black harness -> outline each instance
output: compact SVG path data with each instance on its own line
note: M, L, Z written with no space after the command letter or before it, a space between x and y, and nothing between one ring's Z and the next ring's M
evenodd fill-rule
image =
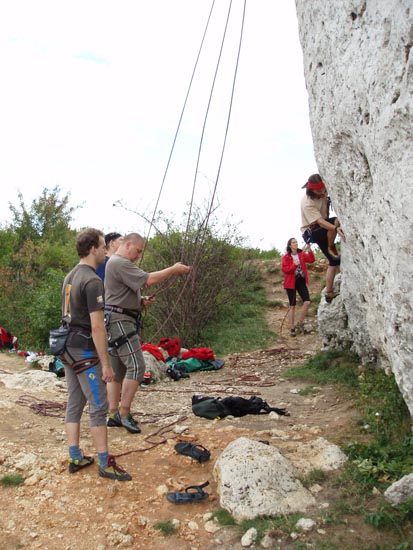
M121 314L124 314L133 318L137 320L141 318L141 312L134 310L123 308L116 306L109 305L105 305L104 307L105 311L109 311Z
M134 330L124 335L119 336L117 339L108 341L109 346L118 349L128 342L131 337L139 333L141 325L141 312L138 311L111 305L105 305L105 311L113 312L126 315L133 318L136 322L137 328Z

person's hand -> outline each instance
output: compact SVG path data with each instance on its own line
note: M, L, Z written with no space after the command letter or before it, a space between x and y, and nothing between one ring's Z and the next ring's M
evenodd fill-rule
M180 262L176 262L173 267L174 269L174 273L177 275L181 275L186 274L190 272L192 268L192 266L188 266Z
M111 366L109 365L107 365L102 367L102 378L104 382L109 383L107 382L112 382L114 378L114 372Z
M156 298L155 295L152 295L148 296L143 296L142 299L142 305L145 307L152 305Z
M343 231L341 227L338 227L337 230L337 234L341 237L344 242L346 241L346 239Z

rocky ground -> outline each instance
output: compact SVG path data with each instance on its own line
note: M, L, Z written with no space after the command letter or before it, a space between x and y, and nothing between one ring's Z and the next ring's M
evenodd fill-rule
M189 379L174 381L168 379L141 389L135 399L133 412L142 428L142 434L134 435L121 428L109 428L110 449L119 462L134 478L131 482L121 483L99 478L95 465L73 475L68 475L63 413L66 394L64 380L43 371L21 358L6 352L0 353L0 477L20 471L26 482L18 487L0 487L0 548L4 550L41 548L45 550L110 550L118 548L145 549L195 550L241 548L241 532L233 527L222 528L209 517L220 505L212 469L216 459L228 443L241 436L267 440L288 457L293 457L298 442L306 442L321 436L336 443L354 428L354 408L350 400L328 386L309 396L300 395L299 390L309 386L307 381L289 380L283 376L286 368L299 364L320 348L314 312L310 313L308 324L313 333L293 338L289 336L285 319L287 308L279 271L270 271L267 262L262 264L268 299L283 301L282 306L269 308L268 323L280 336L270 348L226 357L225 367L218 371L192 373ZM287 407L291 416L255 415L213 421L193 416L190 397L195 394L218 396L235 395L244 396L259 395L273 407ZM355 518L340 528L330 528L320 520L312 533L299 535L300 542L343 540L342 548L368 548L366 541L377 535ZM209 498L202 502L180 505L170 503L165 496L165 492L180 490L209 480ZM211 459L203 465L174 451L177 441L191 441L205 446L211 453ZM330 480L325 483L316 497L320 509L330 506L338 496ZM17 374L35 372L37 382L29 386L9 387L7 380ZM81 446L86 454L94 454L85 413L81 428ZM276 548L296 548L297 541L274 533ZM321 265L311 275L311 292L318 292L323 281ZM178 526L173 535L165 536L156 526L157 522L172 521ZM39 377L45 377L46 383L39 383Z

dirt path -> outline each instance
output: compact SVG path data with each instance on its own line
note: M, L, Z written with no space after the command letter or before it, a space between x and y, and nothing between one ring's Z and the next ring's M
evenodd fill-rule
M321 435L334 442L348 427L353 413L351 404L328 386L309 398L296 393L308 383L284 380L283 373L287 367L303 363L306 356L319 349L320 343L316 332L291 338L284 323L281 337L269 349L227 357L225 367L219 371L193 373L190 378L175 382L169 379L140 390L133 407L142 430L142 435L133 435L120 428L109 428L110 449L118 456L118 462L134 476L131 483L118 483L98 478L95 465L72 476L67 473L66 445L62 410L52 410L58 416L41 416L28 406L40 402L62 405L66 398L64 383L52 374L55 386L46 388L9 388L0 383L0 408L2 420L0 431L0 475L20 471L27 479L22 487L1 487L0 548L7 550L20 548L58 550L86 549L107 550L118 548L188 550L240 548L240 537L234 529L222 529L214 533L208 532L207 514L220 507L212 470L215 460L228 443L241 436L267 438L284 453L293 452L295 442L309 440ZM277 419L264 415L212 421L194 416L191 410L191 398L193 394L221 396L230 395L259 395L272 406L287 408L291 415ZM269 308L268 323L278 333L286 313L286 297L280 281L280 273L270 272L267 261L262 266L268 298L273 301L281 300L285 306ZM179 506L168 502L164 493L209 480L210 499L199 503ZM195 441L211 450L211 460L202 465L174 452L174 445L181 440ZM7 375L32 370L24 359L3 352L0 356L0 372ZM166 537L154 526L158 521L179 520L180 524L176 534ZM94 454L88 430L86 413L82 422L81 445L86 454ZM311 292L318 292L323 279L313 271ZM316 325L314 312L309 315L309 324L315 330ZM290 548L288 540L278 547Z

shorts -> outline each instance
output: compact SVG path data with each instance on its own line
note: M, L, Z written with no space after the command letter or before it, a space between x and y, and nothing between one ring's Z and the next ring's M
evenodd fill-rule
M319 225L318 224L314 224L311 229L307 229L302 235L303 240L308 244L311 243L317 244L322 252L327 259L330 266L340 266L340 258L336 258L330 255L328 251L328 247L327 230ZM336 217L333 217L325 219L330 223L334 224Z
M296 306L296 293L298 292L303 302L309 302L310 300L309 292L304 278L300 277L301 278L296 278L296 285L295 289L286 289L287 294L289 301L289 306Z
M121 383L124 378L140 381L143 380L145 369L145 362L141 347L141 342L137 327L136 322L122 320L113 322L109 326L109 333L108 338L111 343L120 337L133 333L134 334L126 338L126 342L118 347L111 347L110 352L111 364L115 374L114 381Z
M96 352L89 350L76 347L67 347L66 351L61 358L65 368L65 375L68 394L68 400L66 408L65 423L79 423L86 403L88 402L90 423L91 427L106 426L106 417L108 409L108 403L106 385L102 378L102 368L100 362L84 371L76 374L71 366L75 362L83 360L97 359Z

